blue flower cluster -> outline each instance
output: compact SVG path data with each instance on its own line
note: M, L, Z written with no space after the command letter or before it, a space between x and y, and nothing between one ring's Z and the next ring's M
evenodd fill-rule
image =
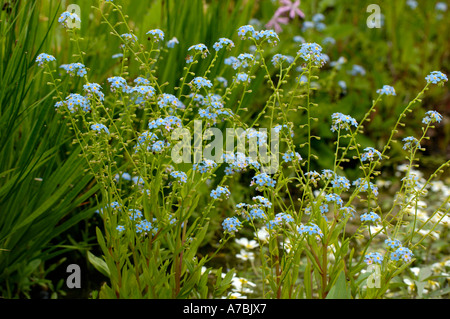
M395 96L396 94L395 90L392 86L386 85L384 85L382 89L378 89L376 92L381 95L391 95Z
M85 65L84 65L81 63L73 63L69 64L64 64L59 67L62 68L71 76L75 76L76 75L80 77L84 77L87 73Z
M322 66L326 63L327 59L326 54L325 56L322 52L322 48L319 44L315 43L302 43L300 49L297 54L308 63L312 63L313 65L321 67Z
M206 87L211 88L212 86L212 85L211 81L203 77L195 77L190 83L198 89L200 89Z
M73 27L75 26L76 28L76 24L72 24L73 22L73 21L81 23L81 19L80 18L76 13L66 11L61 14L62 15L58 18L58 22L65 28Z
M372 253L367 253L365 256L365 260L366 264L370 265L375 263L380 264L382 264L383 260L383 256L380 253L376 252L370 252Z
M75 93L72 93L68 95L64 101L59 101L55 103L55 108L58 108L64 105L68 108L71 113L73 113L77 111L77 110L81 110L85 112L87 112L91 109L89 101L83 96L79 94Z
M295 221L294 220L292 216L286 213L282 212L275 215L274 219L270 220L267 225L267 229L274 229L283 225L287 223L291 223Z
M151 30L146 33L147 35L151 35L153 40L157 42L165 40L164 39L164 32L162 30L158 29L155 29Z
M282 157L285 162L291 162L294 158L297 161L301 161L302 159L301 155L297 152L287 151L289 152L284 153Z
M228 217L230 218L226 218L223 222L222 225L225 231L225 232L232 233L232 234L239 230L239 229L242 225L241 221L236 217Z
M433 123L437 122L440 123L442 119L442 115L440 114L436 111L427 111L425 114L427 115L423 118L422 123L427 124L427 125Z
M227 198L230 196L230 192L228 188L229 187L223 186L218 186L218 187L210 192L210 196L215 199L217 199L223 195Z
M351 126L357 127L358 125L357 121L349 115L345 115L341 113L337 112L337 113L332 114L332 124L331 131L335 132L339 129L342 129L349 130Z
M102 87L97 83L88 83L84 85L83 86L83 87L86 92L88 97L96 97L101 101L105 100L104 99L104 93L101 91Z
M187 174L181 171L173 171L169 174L174 178L178 180L178 181L182 183L186 183L187 181Z
M229 153L225 152L223 155L223 159L228 166L225 169L225 175L231 175L237 172L240 172L250 167L255 169L259 169L260 165L258 161L249 156L248 157L244 154L240 152L233 153Z
M364 149L364 153L361 156L361 161L371 161L375 160L375 156L377 156L379 160L382 158L382 154L377 150L372 147L368 147Z
M323 233L319 226L313 223L308 223L310 224L306 225L301 224L297 229L298 233L301 235L305 234L312 235L316 235L320 237L323 237Z
M262 173L254 176L252 179L250 186L252 186L255 184L257 184L259 186L275 187L276 181L270 177L267 173Z
M110 134L109 130L108 129L104 124L96 123L91 125L91 129L98 132L104 131L105 132L108 134Z
M403 141L404 142L403 149L405 150L409 149L410 150L417 147L420 148L420 146L419 142L416 137L411 136L410 136L403 138L402 142Z
M217 163L212 160L208 159L204 159L202 162L193 164L193 170L201 173L205 173L208 172L217 167Z
M427 83L439 84L440 83L446 82L448 81L448 77L443 73L439 71L434 71L427 75L425 79L426 79Z
M231 39L225 38L220 38L215 44L214 42L213 48L217 51L218 51L224 47L228 49L229 50L235 46L233 42L233 41L229 40Z
M42 67L44 64L45 63L49 62L54 61L56 60L54 56L44 53L42 53L38 55L35 61L38 63L38 66Z
M381 221L381 220L380 216L373 212L368 212L370 213L364 213L364 214L360 216L361 221L370 221L372 222Z

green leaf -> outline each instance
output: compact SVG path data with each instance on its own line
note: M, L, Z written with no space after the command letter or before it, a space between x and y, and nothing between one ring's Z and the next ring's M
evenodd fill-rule
M335 284L330 290L326 298L327 299L351 299L351 294L350 289L348 289L345 276L345 273L342 271L339 276Z
M106 263L104 260L94 255L89 251L88 250L87 254L89 262L100 272L107 277L111 276L110 275L110 272Z

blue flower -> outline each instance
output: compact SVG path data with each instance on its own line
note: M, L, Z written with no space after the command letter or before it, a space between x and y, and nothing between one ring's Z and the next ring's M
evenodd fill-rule
M396 94L395 90L392 86L386 85L384 85L382 89L377 89L379 90L375 91L381 95L391 95L395 96Z
M437 2L435 6L435 8L437 11L441 11L443 12L447 11L447 4L444 2Z
M92 97L94 95L98 97L100 101L103 101L104 99L104 95L102 91L101 93L101 87L99 84L95 83L88 83L82 86L86 92L87 90L88 96Z
M279 54L275 54L272 58L272 63L274 66L278 66L282 65L283 62L289 64L291 64L294 60L295 59L291 56L289 56L281 54L277 53Z
M315 234L322 238L323 234L321 230L316 224L312 223L311 223L307 225L300 225L297 229L297 230L301 236L302 235L306 233L309 235L313 235Z
M111 86L111 91L115 93L116 89L120 89L122 90L126 89L128 85L127 84L126 80L122 77L118 76L114 76L116 77L111 77L107 79Z
M113 55L110 57L113 59L115 59L123 57L123 53L118 53Z
M213 46L213 48L217 51L218 51L224 47L224 46L229 50L235 46L233 42L233 41L229 40L231 39L225 38L220 38Z
M325 178L330 179L335 177L336 175L334 171L329 169L323 169L321 174L323 178Z
M71 25L73 21L77 22L81 22L81 20L79 16L77 14L66 11L61 14L62 15L58 18L58 22L64 27L67 28L71 27ZM76 24L73 25L76 26Z
M119 225L116 227L116 231L117 229L120 233L121 232L125 230L125 227L123 225Z
M158 229L152 224L152 222L145 220L147 219L143 219L138 223L136 225L136 233L150 233L148 232L156 233Z
M224 59L224 64L232 66L235 70L239 67L241 63L239 59L237 57L231 56L229 57Z
M255 60L255 56L249 53L241 53L237 58L238 62L233 64L233 68L236 69L239 67L246 68L252 65Z
M370 213L364 213L364 214L360 216L361 221L370 221L374 222L377 221L381 221L381 220L380 216L373 212L368 212Z
M352 70L349 71L350 74L354 76L360 75L363 76L367 73L366 72L364 68L361 66L356 64L352 66Z
M138 41L138 39L136 35L129 33L125 33L121 35L121 38L124 39L125 42L132 44Z
M135 220L139 219L143 217L142 211L141 211L137 209L129 209L128 213L130 220Z
M341 188L345 190L349 190L351 184L349 180L344 176L337 176L337 174L332 182L332 186L336 188Z
M173 171L169 174L174 178L179 180L179 182L186 183L187 181L187 177L186 173L185 173L181 171Z
M175 116L169 116L165 118L159 118L150 122L149 123L149 127L150 129L154 129L160 127L160 126L164 127L167 131L170 131L176 127L180 128L182 125L181 119Z
M427 115L423 118L422 123L427 124L428 126L428 124L437 122L440 123L442 119L442 115L437 112L438 111L427 111L425 114Z
M323 45L334 45L336 42L336 40L332 37L325 37L322 42Z
M152 152L157 153L162 152L162 151L166 145L164 141L155 141L149 148Z
M56 60L54 56L44 53L42 53L37 56L36 61L38 64L38 66L42 67L44 63L54 61Z
M346 115L337 112L337 113L332 114L332 124L331 131L335 131L339 129L342 129L349 130L351 126L353 126L357 127L358 125L357 121L353 118L348 115Z
M184 106L182 102L172 94L163 93L158 97L158 101L157 103L160 108L163 108L169 106L173 106L177 108L183 108Z
M239 230L239 229L242 225L242 223L236 218L238 217L228 217L230 218L226 218L223 222L222 225L225 231L226 232L233 233Z
M102 130L108 134L110 134L110 133L107 127L103 124L96 123L91 125L91 129L98 132L101 132Z
M371 182L368 183L366 179L362 178L359 178L353 182L353 185L361 189L359 190L362 191L368 191L370 188L371 193L375 195L376 196L378 196L378 189L376 185L375 185Z
M314 65L319 67L324 65L326 61L327 60L325 55L320 52L322 52L322 48L319 44L315 43L302 43L300 49L297 54L307 62L311 62Z
M154 97L155 93L155 89L152 86L148 85L140 85L136 86L129 91L134 92L135 92L144 100L148 100ZM136 100L136 103L138 103L138 100Z
M87 74L87 72L84 65L81 63L74 63L70 64L64 64L59 67L62 68L71 76L78 75L76 76L82 77Z
M397 261L401 259L405 262L407 262L411 261L413 254L411 250L405 247L400 246L400 247L395 250L395 251L391 253L391 256L390 256L392 260Z
M248 217L247 215L245 216L247 220L262 219L266 219L266 215L262 209L258 207L252 207L248 213Z
M272 203L266 198L262 196L258 195L251 198L255 201L257 201L263 206L269 208L272 206Z
M179 44L179 42L177 38L175 37L172 38L172 39L167 42L167 47L170 48L175 48L173 47L177 44Z
M370 265L374 263L381 264L383 260L383 256L380 253L376 252L370 252L372 253L367 253L365 256L365 260L366 264Z
M427 75L425 79L426 79L427 83L439 84L440 83L447 82L448 80L447 76L443 73L439 71L433 71L428 75Z
M273 229L276 227L278 227L285 224L286 223L294 222L294 220L292 216L286 213L282 213L284 212L276 214L273 220L270 220L267 226L268 229Z
M391 239L389 238L385 240L385 244L389 247L393 249L397 249L395 248L400 247L402 246L400 241L396 239Z
M262 186L274 187L276 183L276 181L271 178L267 173L260 173L262 174L255 175L252 179L250 186L252 186L255 184Z
M241 39L245 39L248 35L249 36L253 37L255 33L255 30L253 26L251 25L245 25L238 28L238 35ZM249 34L250 32L250 36Z
M194 51L195 54L200 53L202 57L203 58L204 58L208 55L209 51L205 44L200 43L195 45L194 45L188 48L188 51ZM191 60L190 62L192 62Z
M218 186L217 188L211 191L210 196L215 199L217 199L223 195L227 198L230 196L230 192L226 186L225 187L221 186Z
M378 159L381 159L382 157L380 152L372 147L368 147L363 150L366 152L361 155L361 159L363 162L369 160L369 161L373 161L375 156L378 156Z
M217 167L217 163L212 160L206 159L205 158L202 162L193 164L193 169L194 171L198 171L201 173L205 173L212 170L213 168Z
M157 42L164 40L164 32L159 29L154 29L149 31L145 34L150 35L152 35L154 40Z
M350 218L354 217L354 216L356 212L356 211L353 207L347 206L344 207L342 207L338 210L341 211L342 211L345 218L349 216L350 214L351 216Z
M405 150L414 148L415 147L421 148L420 147L419 141L414 137L410 136L408 137L406 137L402 140L404 143L403 149Z
M206 87L210 88L212 87L212 83L208 79L201 77L195 77L191 82L191 84L197 87L197 89L202 89L200 88Z
M329 193L331 194L326 194L325 197L326 202L333 202L338 205L341 206L343 205L343 201L339 195L334 193Z
M90 111L90 105L88 100L83 96L79 94L75 93L71 93L67 98L66 96L66 100L63 102L72 113L76 111L77 107L86 112Z
M245 82L249 83L250 82L250 78L248 74L244 73L238 73L236 76L236 82L238 83Z
M273 30L263 30L259 31L255 31L253 37L258 40L261 39L264 41L265 40L267 40L267 42L273 44L271 45L276 45L280 40L278 34Z

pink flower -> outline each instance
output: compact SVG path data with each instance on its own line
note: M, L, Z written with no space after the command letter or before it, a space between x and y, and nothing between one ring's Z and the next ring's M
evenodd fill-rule
M300 4L300 0L296 0L293 4L290 0L280 0L280 1L282 5L280 8L278 8L274 15L274 17L280 16L288 12L288 16L292 19L293 19L297 16L298 16L304 19L305 15L299 8Z
M275 15L272 18L266 25L267 28L272 28L274 29L276 33L280 33L282 30L280 23L283 24L288 24L289 20L289 18L287 17L283 17Z

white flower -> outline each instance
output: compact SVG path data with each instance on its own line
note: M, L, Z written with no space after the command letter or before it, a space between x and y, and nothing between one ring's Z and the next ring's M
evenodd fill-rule
M410 268L411 272L413 272L414 275L417 276L419 275L420 269L419 267L412 267Z
M257 237L260 238L258 239L264 242L267 242L269 238L269 232L268 232L266 227L261 228L257 233Z
M247 296L240 294L242 293L236 292L230 292L226 298L224 299L247 299Z
M249 252L243 249L241 249L240 253L236 254L236 257L245 261L248 260L253 261L254 259L254 254L253 252Z
M234 240L237 241L235 242L247 249L252 249L258 247L259 244L258 243L256 240L250 240L250 242L247 238L243 237L238 239Z
M408 286L408 292L411 293L415 290L415 285L414 281L413 281L408 278L404 278L403 280Z
M233 277L231 283L233 287L233 291L238 291L247 293L251 293L253 291L248 287L254 287L257 285L252 282L248 281L246 278L240 277Z

